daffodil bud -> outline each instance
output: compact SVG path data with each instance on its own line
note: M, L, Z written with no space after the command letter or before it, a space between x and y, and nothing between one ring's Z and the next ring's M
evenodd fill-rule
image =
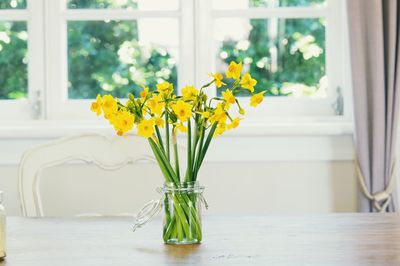
M239 111L240 114L243 115L245 114L245 110L242 108L240 108Z
M133 94L131 93L129 93L128 98L132 101L134 101L135 98Z

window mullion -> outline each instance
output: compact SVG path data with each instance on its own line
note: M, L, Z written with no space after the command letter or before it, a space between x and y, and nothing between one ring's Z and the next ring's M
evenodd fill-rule
M0 21L25 21L29 15L29 12L26 10L0 10Z
M44 52L44 34L43 30L44 26L43 11L44 9L43 0L27 0L29 12L29 17L27 22L28 32L28 56L29 60L28 67L28 97L30 101L31 114L34 119L41 119L44 115L44 106L43 99L44 101L45 80Z
M196 35L195 39L196 47L196 85L199 86L208 83L211 78L207 75L211 71L215 72L215 64L214 53L215 47L213 38L214 36L213 26L214 22L211 16L211 0L196 0L195 4L196 4L195 10L196 10L195 16L196 20L195 23ZM216 95L215 86L210 86L206 91L209 96L212 97Z
M61 18L62 11L65 9L65 0L45 0L45 25L44 29L45 33L45 44L46 50L45 59L46 65L46 117L50 119L58 118L63 111L65 103L63 100L63 93L67 85L65 76L62 72L66 69L65 65L67 61L65 52L66 46L64 42L66 33L66 21Z
M75 20L79 21L83 20L87 21L96 20L103 20L107 19L112 20L130 20L140 18L167 18L169 17L174 18L179 15L179 11L162 10L146 11L139 10L117 9L83 9L73 10L75 9L71 9L63 11L63 17L69 21L73 21ZM182 2L182 10L186 10L190 13L182 14L186 16L191 14L190 10L192 0L187 0Z
M188 85L195 85L195 46L198 44L194 41L195 35L194 16L194 0L180 0L180 21L179 25L180 31L180 56L178 68L178 86L181 87Z
M257 7L259 8L251 8L244 10L239 9L237 10L233 9L221 10L212 10L213 17L221 18L224 17L229 17L252 18L277 18L275 17L284 18L314 18L323 17L329 14L329 9L320 7L316 8L310 7L289 7L263 8Z
M327 5L329 11L326 17L327 22L326 25L326 74L328 78L329 85L328 86L327 97L331 100L332 106L332 113L334 113L334 108L335 104L339 91L344 89L342 67L344 60L343 56L344 46L343 26L341 20L337 20L337 14L340 14L340 10L341 6L340 1L334 0L328 0Z

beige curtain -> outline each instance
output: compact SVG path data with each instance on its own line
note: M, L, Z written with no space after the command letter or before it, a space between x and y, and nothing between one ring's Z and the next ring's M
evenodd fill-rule
M398 206L395 191L395 155L399 99L399 84L400 80L399 65L399 4L397 0L347 0L350 44L354 93L357 165L360 188L360 210L365 212L382 211L396 211Z

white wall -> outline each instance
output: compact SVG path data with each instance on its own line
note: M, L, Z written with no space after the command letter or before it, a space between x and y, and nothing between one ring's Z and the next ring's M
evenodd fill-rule
M199 179L206 187L205 195L210 207L209 213L256 213L279 212L337 212L356 211L356 184L353 163L354 148L349 127L334 127L328 123L315 125L282 125L278 127L272 124L267 127L244 127L236 131L234 135L225 135L214 140L201 170ZM106 213L135 212L145 201L159 197L154 189L161 185L163 181L158 166L148 164L130 165L114 172L104 172L94 166L76 165L61 166L43 171L40 188L43 192L44 208L48 215L70 215L75 213L100 211ZM61 136L82 133L82 128L76 129L72 127L51 126L46 129L46 125L29 126L29 131L10 129L0 130L0 190L4 190L6 207L10 215L20 215L18 195L18 164L22 154L27 149Z
M344 212L356 210L356 190L354 169L351 161L338 161L336 162L285 162L207 163L202 170L200 178L202 184L206 186L205 196L210 206L208 213L257 213L280 212ZM43 172L41 187L43 194L45 212L50 215L67 215L84 212L94 212L99 211L107 213L134 212L149 199L155 199L159 196L155 191L156 187L162 184L162 179L156 166L148 164L136 166L128 166L116 172L104 172L94 166L72 165L49 169ZM5 205L10 215L19 215L20 211L17 193L17 166L2 166L0 170L0 188L5 191Z

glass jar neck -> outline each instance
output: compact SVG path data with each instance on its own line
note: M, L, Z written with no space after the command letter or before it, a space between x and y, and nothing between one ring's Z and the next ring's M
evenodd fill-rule
M172 182L168 183L164 183L164 186L161 188L164 193L178 192L181 193L202 193L204 190L204 186L201 186L198 181L194 181L196 182L182 182L177 184Z

